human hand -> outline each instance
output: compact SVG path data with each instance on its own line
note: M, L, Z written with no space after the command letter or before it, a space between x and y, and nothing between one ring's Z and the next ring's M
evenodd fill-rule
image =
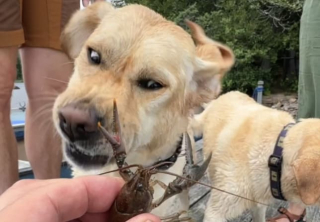
M96 176L89 176L72 179L31 180L21 180L8 189L0 198L0 222L19 222L23 221L38 222L64 222L68 221L79 222L108 222L108 211L121 188L124 182L120 178ZM129 220L128 222L144 222L149 220L155 222L160 222L160 219L151 214L141 214Z
M91 4L97 1L107 1L105 0L82 0L82 5L85 7L87 7L91 1Z

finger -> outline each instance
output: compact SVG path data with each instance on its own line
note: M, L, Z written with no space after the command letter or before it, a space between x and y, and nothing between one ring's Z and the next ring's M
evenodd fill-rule
M107 213L88 213L84 215L80 218L78 219L82 222L106 222L108 218L108 217Z
M24 180L20 180L14 184L1 195L0 202L0 211L6 206L10 205L11 204L25 195L32 191L40 188L49 184L56 183L57 181L56 179L50 180L44 180L30 179L26 179Z
M124 182L118 179L120 178L95 176L90 176L88 177L81 177L81 178L61 180L61 182L56 183L43 187L28 194L3 210L0 219L1 222L1 217L14 218L16 219L11 222L20 221L29 221L38 222L43 221L52 222L69 221L81 217L88 211L97 212L106 212L110 207L121 188ZM19 214L15 213L19 210Z
M114 201L115 198L120 190L124 184L124 180L122 178L101 176L97 176L95 180L83 180L87 188L88 196L89 196L88 201L88 207L87 212L92 213L97 213L106 212L111 206ZM114 187L109 188L111 182L114 183Z
M152 214L146 213L145 214L141 214L135 217L134 217L127 221L128 222L160 222L160 218L159 218L156 216Z

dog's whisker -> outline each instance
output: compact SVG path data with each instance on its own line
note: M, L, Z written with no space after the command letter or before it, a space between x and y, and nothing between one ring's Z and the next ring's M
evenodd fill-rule
M66 62L64 63L59 64L62 65L74 64L74 62Z
M51 118L52 110L52 104L48 104L46 105L41 108L35 113L33 117L33 121L36 121L39 117L43 115L43 113L47 113L49 112Z
M50 115L50 113L46 112L41 113L40 116L39 114L37 118L33 119L31 123L33 124L34 122L39 121L38 119L43 116L46 115ZM45 121L41 121L42 123ZM46 120L45 122L47 123Z
M36 102L41 102L39 101L44 102L49 102L53 103L54 102L56 98L52 97L53 98L47 97L40 98L42 97L34 99L32 100Z
M38 96L36 97L42 98L46 96L52 96L56 97L60 94L50 91L52 92L45 92Z
M67 63L62 63L59 65L57 66L60 68L71 64L74 65L74 62L65 62Z
M69 83L66 81L61 80L48 77L42 77L49 80L51 80L62 83L67 84Z

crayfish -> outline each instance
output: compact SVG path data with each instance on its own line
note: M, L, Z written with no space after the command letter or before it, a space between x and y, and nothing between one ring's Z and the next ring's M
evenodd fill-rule
M156 170L157 165L145 168L141 165L133 165L129 166L125 161L126 157L125 147L121 138L121 130L119 117L116 102L114 101L113 114L114 134L109 133L99 122L98 126L106 139L111 145L113 150L116 163L119 169L118 170L125 183L114 202L109 215L109 221L118 222L124 222L139 214L150 212L171 197L191 187L201 179L206 171L211 158L211 153L201 166L194 164L190 136L186 133L184 133L184 142L186 151L186 164L183 169L183 175L181 176L165 171ZM161 173L177 176L173 181L166 185L160 181L150 181L152 175L156 174ZM153 202L153 186L158 183L165 191L162 197ZM183 221L190 220L190 218L179 218L182 212L165 218L166 220L177 221ZM139 168L133 173L129 168L134 166Z

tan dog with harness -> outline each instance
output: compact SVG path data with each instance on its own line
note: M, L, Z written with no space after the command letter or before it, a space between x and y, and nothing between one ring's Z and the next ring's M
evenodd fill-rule
M206 208L204 221L225 222L240 215L246 210L252 210L253 222L265 222L265 216L266 206L255 202L272 205L276 198L304 205L312 205L319 204L320 190L320 119L305 119L296 124L290 113L268 108L256 102L248 96L239 92L229 92L210 103L202 114L196 115L191 125L196 135L203 134L204 144L204 152L207 154L212 151L212 158L208 169L210 178L213 186L218 188L249 199L254 201L248 200L215 190L211 190L211 195ZM288 214L295 222L305 216L291 215L282 208L280 212Z

